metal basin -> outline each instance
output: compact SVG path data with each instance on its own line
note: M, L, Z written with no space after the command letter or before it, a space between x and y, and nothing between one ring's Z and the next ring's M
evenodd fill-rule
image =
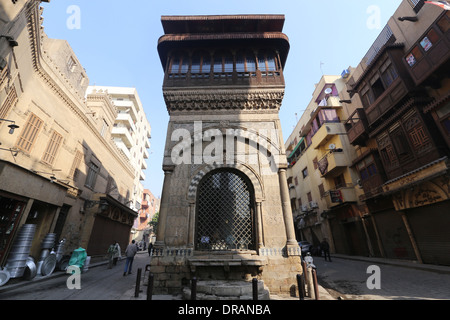
M54 254L50 254L49 256L45 258L43 262L40 270L42 275L45 276L50 275L54 270L56 266L56 255Z
M24 272L23 277L25 280L32 280L37 274L37 268L35 263L33 259L32 258L27 260L26 265Z
M8 282L10 278L10 275L8 270L4 269L5 270L0 270L0 286L2 286Z

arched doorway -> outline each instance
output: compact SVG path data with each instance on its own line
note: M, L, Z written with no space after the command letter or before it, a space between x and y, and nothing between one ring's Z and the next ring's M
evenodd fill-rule
M253 186L248 178L238 170L228 168L214 170L204 176L199 185L197 196L196 229L195 244L196 250L242 250L255 248L255 239L254 206L255 206Z

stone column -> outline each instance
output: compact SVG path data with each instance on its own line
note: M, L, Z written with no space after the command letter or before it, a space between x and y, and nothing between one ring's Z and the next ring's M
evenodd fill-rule
M279 176L280 192L282 207L284 221L285 225L287 240L287 247L292 246L298 246L298 244L295 237L295 233L293 220L292 211L290 204L289 192L286 175L286 168L279 168L278 175Z
M256 218L257 238L257 248L259 249L264 247L263 237L262 226L262 217L261 206L261 202L256 202Z
M167 213L169 201L171 181L173 171L175 167L163 167L164 173L164 178L163 189L161 199L160 211L159 215L157 231L157 235L155 243L155 247L163 247L165 243L165 231L166 227Z
M187 247L190 248L194 248L195 221L195 203L190 203L189 206L188 228L188 236Z

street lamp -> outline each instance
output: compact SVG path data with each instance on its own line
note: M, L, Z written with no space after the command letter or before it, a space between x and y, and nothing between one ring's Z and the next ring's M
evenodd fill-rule
M9 133L9 134L13 134L15 129L19 128L20 127L15 124L15 121L10 120L6 119L1 119L0 117L0 121L5 121L13 123L7 126L10 128Z
M10 46L10 47L14 47L18 46L18 42L14 40L11 36L1 35L0 34L0 38L5 38L8 42Z

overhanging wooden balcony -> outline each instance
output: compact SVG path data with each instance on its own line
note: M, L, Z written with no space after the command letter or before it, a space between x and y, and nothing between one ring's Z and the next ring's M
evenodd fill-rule
M344 124L347 134L349 141L352 145L358 145L365 146L366 142L368 138L368 124L367 120L366 115L363 108L358 108L352 113L348 119Z

